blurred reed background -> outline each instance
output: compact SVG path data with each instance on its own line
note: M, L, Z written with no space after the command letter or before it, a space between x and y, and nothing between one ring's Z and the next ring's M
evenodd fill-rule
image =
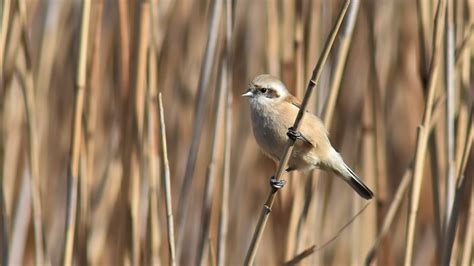
M268 181L276 166L260 152L252 136L247 105L240 96L256 74L269 73L281 77L291 92L301 97L343 1L317 0L208 0L82 0L4 0L0 2L0 254L1 265L41 264L64 265L239 264L243 262L269 187ZM404 265L472 264L474 229L473 154L473 114L474 2L470 0L402 0L398 1L352 0L320 81L310 102L309 110L320 115L329 129L331 142L374 191L377 198L344 231L338 232L365 204L349 187L332 175L318 171L284 176L290 183L279 192L256 256L256 265L273 265L290 261L298 255L303 265L346 265L351 264Z

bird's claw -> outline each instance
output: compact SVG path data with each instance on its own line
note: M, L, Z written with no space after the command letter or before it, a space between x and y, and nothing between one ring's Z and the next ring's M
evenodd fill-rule
M297 131L292 127L290 127L287 132L287 136L294 141L299 140L305 140L305 138L302 134L301 132Z
M277 180L273 175L270 179L270 185L273 189L277 190L283 188L285 186L286 182L285 180Z

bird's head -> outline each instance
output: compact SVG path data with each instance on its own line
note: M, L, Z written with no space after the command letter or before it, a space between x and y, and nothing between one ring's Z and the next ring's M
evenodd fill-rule
M289 94L289 93L282 81L275 77L271 75L267 74L263 74L258 76L249 84L248 89L242 96L247 97L250 103L255 104L261 104L265 105L278 103L285 99Z

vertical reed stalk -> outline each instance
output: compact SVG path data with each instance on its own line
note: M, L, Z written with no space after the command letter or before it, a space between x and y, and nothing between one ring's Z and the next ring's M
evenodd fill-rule
M472 64L470 59L472 55L472 47L468 47L467 43L472 42L472 37L474 30L474 14L470 11L467 20L467 24L464 30L466 33L463 37L461 48L456 50L456 65L462 65L461 76L461 95L468 93L472 82L472 76L471 72L472 68ZM474 187L471 179L470 203L470 207L467 214L464 246L462 248L461 261L461 265L466 266L473 263L472 258L473 237L474 231ZM470 107L467 100L460 107L458 118L457 138L458 138L456 147L464 147L467 143L464 143L465 136L467 130L463 130L469 123L469 107L472 115L472 102ZM463 150L458 148L456 158L456 169L461 169ZM471 11L474 6L474 3L465 0L464 5L466 9L470 8ZM462 59L464 59L462 64L458 64ZM464 12L463 8L459 9Z
M386 210L387 193L387 165L386 152L385 105L385 99L383 95L383 88L387 85L385 80L382 84L377 66L377 58L376 60L377 49L376 28L377 4L380 2L373 2L369 4L370 6L370 15L368 16L369 24L369 50L371 51L370 62L370 94L371 107L373 111L371 114L371 119L373 122L374 135L372 152L374 163L375 179L374 179L377 201L377 224L374 228L382 224ZM382 252L379 263L384 264L389 263L390 249L390 243L387 239L383 239L382 242L383 247L381 248Z
M88 94L89 103L87 112L88 116L86 128L85 145L85 150L87 163L86 164L87 167L86 172L81 174L80 187L80 218L79 227L82 228L78 236L80 240L78 243L82 252L82 263L88 263L87 244L89 235L90 209L89 205L90 201L89 195L90 191L89 185L91 180L95 179L95 172L96 132L97 121L99 101L98 89L100 89L101 72L103 64L101 56L102 40L102 26L103 0L99 0L95 2L94 8L96 13L95 22L95 34L92 50L92 59L90 75L90 80Z
M222 111L224 106L226 94L224 92L226 84L225 83L225 76L226 74L224 69L222 69L220 75L220 80L216 93L213 113L215 116L214 126L211 135L212 142L211 145L211 152L209 162L207 169L201 214L201 230L199 238L198 250L198 254L196 262L196 265L204 265L204 256L207 252L208 247L209 231L214 190L216 170L216 160L219 150L219 143L222 136L221 132L223 113ZM222 62L225 63L225 58Z
M465 236L466 236L464 246L462 251L461 264L463 266L468 266L472 256L472 251L473 237L470 237L473 235L474 231L474 192L471 187L470 208L468 213L467 226Z
M196 104L194 115L192 142L189 150L186 168L184 178L179 197L178 208L178 238L177 242L178 250L178 258L180 254L183 246L185 228L185 223L188 212L190 191L193 179L201 136L204 120L204 113L207 99L206 94L208 89L216 50L217 40L219 29L220 19L222 15L222 0L212 0L211 15L208 30L208 36L204 58L201 67Z
M11 237L10 245L11 245L10 253L8 257L8 265L22 265L25 255L25 251L27 240L28 234L28 230L30 223L31 211L32 207L31 200L32 193L30 191L31 187L30 183L32 179L26 173L21 179L20 183L19 198L16 205L16 211L13 217Z
M433 45L430 69L427 86L427 98L422 123L418 128L417 133L417 142L415 156L414 173L412 187L411 200L406 238L406 242L405 259L404 264L407 266L412 265L413 257L416 222L419 204L420 194L424 164L424 160L426 152L426 148L429 137L430 131L429 127L431 123L431 117L432 113L434 96L436 88L439 69L440 53L444 22L445 6L445 0L440 0L437 9L435 17L435 26L433 32Z
M129 209L131 176L134 172L136 162L132 161L133 147L133 129L135 129L132 122L133 118L133 110L132 108L133 96L131 92L130 71L131 66L130 32L129 1L125 0L117 0L118 8L118 12L120 44L120 79L121 101L122 106L121 113L121 161L123 169L123 176L121 181L119 194L124 196L117 198L119 205L128 207L119 210L118 216L118 223L117 227L119 231L124 232L125 236L125 241L118 242L117 248L120 252L125 253L129 252L130 243L132 243L132 236L130 230L130 223L131 219ZM122 261L120 257L117 261Z
M4 141L5 137L4 128L4 106L6 90L5 86L3 65L6 51L5 47L6 45L11 5L11 1L8 0L3 1L1 17L0 32L0 225L1 243L2 251L0 251L2 258L1 262L4 266L8 264L9 246L9 234L8 229L9 217L6 208L4 181L4 159L5 145Z
M91 4L91 0L84 0L82 9L81 30L78 65L77 69L75 99L71 141L70 160L68 179L67 207L64 248L63 252L63 265L73 265L73 248L75 236L78 190L79 168L79 164L81 149L82 117L86 82L88 45L90 20Z
M376 255L376 253L382 240L387 233L390 228L397 213L403 201L405 194L407 191L412 180L412 167L409 167L405 172L399 185L397 189L394 197L388 209L387 213L384 218L380 231L374 243L370 249L366 257L365 261L365 265L371 265Z
M296 1L295 4L296 5L295 12L296 10L295 19L294 42L295 64L295 77L296 83L295 81L296 96L299 98L303 97L304 91L303 92L304 86L304 80L305 72L304 65L305 67L304 60L304 45L303 41L304 33L304 25L305 27L303 12L304 5L303 1Z
M333 44L335 38L344 18L350 2L350 0L346 0L342 6L336 22L325 44L322 54L319 59L317 64L314 69L311 79L308 83L301 107L295 120L293 127L295 130L299 130L300 124L308 105L309 99L314 88L318 84L323 68ZM246 265L253 265L255 258L257 249L261 240L265 226L270 214L276 194L278 190L272 189L269 194L265 203L259 219L248 251L244 263ZM280 179L284 169L292 153L295 141L289 138L284 152L274 176L278 180Z
M0 255L2 259L0 263L4 265L8 265L9 245L9 237L8 226L9 220L7 211L6 206L5 198L4 177L4 154L5 150L4 148L5 144L4 141L5 137L4 130L4 90L0 87L0 249Z
M232 107L233 97L229 85L226 97L227 101L226 103L225 118L225 129L224 134L225 138L224 151L224 166L221 183L220 214L219 221L219 225L217 249L217 265L220 266L225 265L226 251L226 245L228 229L229 217L229 206L230 174L231 158L232 114Z
M331 128L334 113L337 99L339 92L345 66L347 61L347 57L351 42L357 16L360 4L360 0L353 0L347 12L347 18L342 26L339 40L336 49L335 48L336 53L330 85L329 95L325 105L323 119L325 127L329 129Z
M174 230L174 226L172 208L171 190L170 181L170 174L168 157L167 153L166 134L163 106L162 101L162 96L160 92L159 97L159 106L160 128L160 133L161 137L160 140L161 154L162 174L162 178L164 186L165 197L167 218L168 241L169 253L169 265L176 265L175 245Z
M468 185L467 179L464 173L469 157L471 153L471 149L472 143L474 139L473 120L473 114L474 110L471 106L471 109L469 119L467 125L466 144L464 148L461 165L459 169L457 169L457 181L455 194L454 199L451 206L446 206L446 208L451 208L450 216L448 218L445 225L444 232L442 252L442 259L441 261L442 265L448 265L450 264L454 240L456 233L457 224L460 214L461 202L467 183Z
M267 8L266 17L266 21L267 25L266 29L267 39L267 54L266 56L268 69L271 74L276 76L280 76L280 58L279 53L280 49L279 34L279 27L278 23L279 17L277 4L277 0L267 0L266 3L266 10Z
M428 44L428 38L427 33L428 35L427 15L428 9L426 5L427 1L421 0L416 0L417 14L417 19L419 43L420 57L420 74L423 86L426 86L426 77L428 73L429 60L428 49L429 51Z
M225 5L226 25L224 63L223 75L224 73L223 83L225 87L224 92L224 97L226 100L225 116L224 143L224 164L221 185L220 210L217 245L217 265L220 266L225 265L226 251L226 245L228 229L229 215L229 190L231 158L232 136L232 117L233 113L232 104L233 99L232 90L232 76L233 70L232 66L233 62L232 43L233 21L233 0L226 0Z
M454 130L454 116L455 78L455 33L453 13L453 0L447 0L446 3L445 30L445 58L444 62L446 98L445 125L446 125L445 132L445 153L446 165L445 188L445 208L443 228L446 229L446 225L451 213L451 208L454 199L455 185L455 174L454 141L455 137Z
M135 121L134 125L136 128L134 136L135 143L131 158L132 169L131 174L131 204L132 238L132 262L135 266L140 265L141 237L141 218L140 214L141 200L141 188L140 190L141 181L142 167L139 167L140 161L144 159L143 150L145 98L146 67L147 55L149 40L149 2L142 2L140 6L140 19L137 52L135 64L136 72L134 78L135 93L134 100L134 108Z
M148 60L148 85L149 95L147 103L148 123L148 128L147 133L149 142L148 146L149 160L149 212L150 244L150 264L157 265L161 263L159 254L160 246L160 239L161 235L159 219L159 187L160 168L158 164L159 162L159 147L158 130L159 126L157 76L158 72L157 67L157 53L155 45L150 45ZM154 17L153 6L154 3L150 2L150 13ZM151 24L151 36L154 32L154 24Z
M4 61L6 54L6 47L8 31L9 27L10 17L11 5L12 1L10 0L5 0L3 1L1 18L0 31L0 83L0 88L4 90L4 77Z
M304 5L303 1L295 1L295 19L294 42L295 64L295 92L297 98L302 98L304 93L305 59L304 61L305 50L304 39L305 27L308 23L304 19L308 17L304 9ZM292 190L293 198L287 233L284 259L288 260L292 258L297 249L296 243L302 243L298 240L300 235L299 224L299 216L302 210L304 195L300 193L303 189L305 179L301 178L296 179L292 178L295 182ZM291 177L296 176L298 173L290 173Z
M31 176L30 184L31 186L31 196L33 216L35 241L35 260L36 264L47 264L48 260L46 257L46 243L43 226L40 189L39 162L39 146L36 135L37 129L36 110L34 94L34 83L32 69L31 51L28 33L27 30L27 17L26 2L18 0L17 4L20 15L20 21L22 29L22 43L26 64L26 69L20 70L24 84L23 85L23 96L25 107L25 111L27 119L28 131L28 153L29 165Z

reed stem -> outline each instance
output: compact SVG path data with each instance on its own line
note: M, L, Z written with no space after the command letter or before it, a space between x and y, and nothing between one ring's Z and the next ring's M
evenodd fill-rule
M162 175L162 179L164 187L166 210L168 237L169 264L170 265L175 266L176 264L175 246L174 227L172 207L171 189L170 180L170 171L168 157L167 152L166 135L166 131L163 108L162 97L161 93L159 93L159 106L160 128L160 133L161 137L160 139L161 153Z
M84 97L87 78L87 61L91 4L91 0L84 0L83 3L81 24L81 33L79 51L79 57L77 69L75 99L71 143L71 159L68 171L69 173L67 208L65 234L65 238L63 256L63 265L73 265L73 248L75 240L75 235L77 208L79 171L79 165L81 150L82 117L84 102Z
M414 171L412 187L411 200L409 215L408 226L406 235L405 266L412 265L414 246L415 230L419 204L424 165L424 160L428 141L430 133L430 129L432 114L434 97L438 78L440 59L440 52L444 26L445 0L439 0L435 18L435 25L433 33L433 40L432 59L429 72L426 90L427 90L427 97L422 122L417 131L417 142L415 156Z
M206 102L206 94L209 87L212 68L216 51L220 20L222 13L223 0L213 0L211 4L211 16L208 29L208 36L204 58L201 66L201 70L199 79L198 92L196 100L196 106L194 116L192 140L191 146L189 150L185 173L179 197L178 206L177 222L178 224L178 234L177 245L179 258L183 245L185 228L185 224L188 213L190 191L192 184L198 153L199 146L204 120L204 114Z

